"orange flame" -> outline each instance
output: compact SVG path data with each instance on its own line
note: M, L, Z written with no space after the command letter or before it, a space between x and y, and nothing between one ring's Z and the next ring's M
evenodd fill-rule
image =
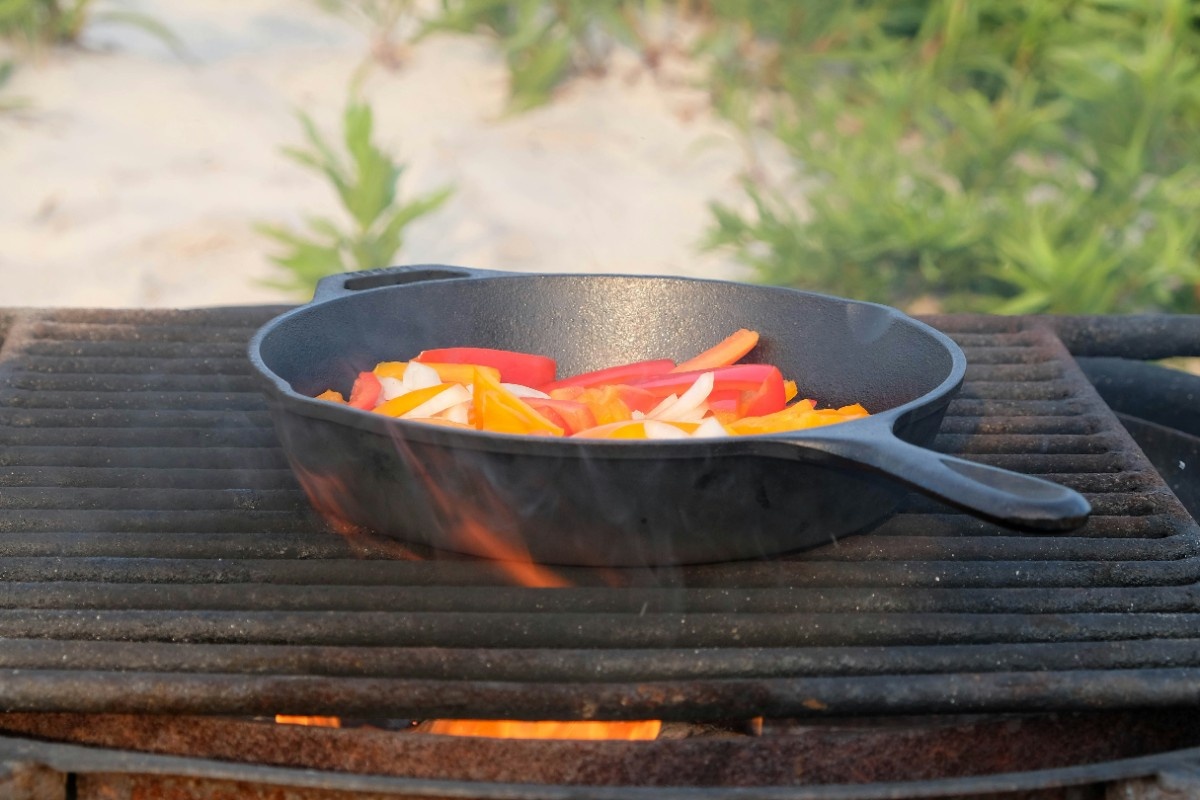
M504 540L485 525L475 520L463 519L456 530L458 540L484 554L509 576L515 584L533 588L563 588L571 585L566 579L554 571L534 562L526 551L518 544Z
M443 735L522 739L628 740L654 740L661 730L661 720L623 722L574 721L461 720L451 720L443 719L426 722L421 729L427 733Z
M507 519L497 519L494 526L462 513L460 507L419 462L416 466L426 490L451 527L454 540L464 551L482 555L510 577L514 584L534 588L564 588L572 585L563 575L535 562L520 540L506 537L499 531L515 527L503 524ZM628 722L473 720L438 719L425 721L418 730L439 735L525 739L620 740L654 740L658 735L663 724L658 720ZM348 488L338 476L320 474L298 467L295 471L311 504L332 528L349 540L382 545L390 555L413 559L418 557L396 541L391 546L345 519L343 510ZM277 715L276 723L331 727L341 727L339 718ZM499 516L512 517L504 502L491 503ZM482 486L478 491L491 492L492 487ZM405 448L403 441L397 440L397 448Z
M295 464L293 471L314 510L337 532L345 536L350 536L360 533L360 528L346 520L343 514L343 498L347 496L347 489L343 480L335 475L323 475Z

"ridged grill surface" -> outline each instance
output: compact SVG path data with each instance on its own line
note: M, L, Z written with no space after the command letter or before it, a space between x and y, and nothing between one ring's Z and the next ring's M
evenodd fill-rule
M7 313L0 378L0 709L250 714L297 713L405 717L449 716L731 718L825 714L1110 708L1200 700L1200 531L1084 379L1055 335L1035 321L962 317L934 320L963 346L971 366L935 446L977 461L1052 478L1086 494L1095 514L1084 529L1056 535L1011 533L914 494L893 518L873 532L775 561L650 570L554 569L571 588L539 589L515 585L512 567L337 536L313 516L288 467L244 353L247 339L279 309L241 308L181 312L25 311Z

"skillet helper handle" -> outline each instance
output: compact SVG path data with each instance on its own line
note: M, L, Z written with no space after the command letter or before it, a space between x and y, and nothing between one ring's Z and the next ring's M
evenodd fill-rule
M507 272L436 264L419 264L358 271L327 276L319 281L314 292L313 303L350 295L361 291L389 286L410 284L432 281L502 276L512 274Z
M936 452L901 440L889 430L867 425L852 433L847 431L836 437L822 438L818 442L796 441L801 447L812 447L839 459L882 472L899 482L975 515L1009 526L1038 531L1069 531L1083 525L1091 511L1090 503L1075 490L1046 480Z

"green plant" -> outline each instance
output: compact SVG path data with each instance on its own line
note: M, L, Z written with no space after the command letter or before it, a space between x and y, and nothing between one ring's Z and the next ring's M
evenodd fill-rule
M389 69L397 69L404 62L404 43L400 41L402 25L414 14L414 0L317 0L318 5L326 11L348 21L364 30L370 38L370 58L367 64L372 62L380 64Z
M288 274L286 280L272 281L270 285L300 293L310 293L320 278L334 273L387 266L402 246L404 229L414 220L432 212L444 203L452 190L445 188L405 203L399 201L396 191L404 166L373 142L373 114L369 104L351 99L343 113L343 139L346 155L338 154L321 134L311 118L302 112L298 115L308 143L306 148L286 147L283 152L295 162L325 177L333 187L348 218L348 223L315 216L307 218L307 233L298 233L278 225L260 224L259 231L284 246L285 250L271 259Z
M171 30L153 17L142 12L126 9L115 3L109 3L107 7L97 8L94 0L0 0L0 37L19 41L30 47L72 44L76 43L87 25L92 21L116 23L137 27L159 39L177 54L183 54L182 43Z
M488 33L499 40L510 72L510 110L516 112L530 109L546 102L555 88L570 74L604 71L608 51L615 38L629 35L627 20L621 8L632 4L627 0L443 0L441 15L427 23L426 32L445 30Z
M656 70L667 53L686 53L691 47L682 34L683 24L696 24L711 17L708 0L442 0L442 13L425 24L425 33L436 31L483 32L498 39L510 73L510 111L521 112L544 104L563 81L577 74L604 74L613 48L620 45L633 49L650 70Z
M1125 0L935 0L837 4L796 0L785 5L789 16L764 29L763 11L742 10L757 38L782 40L792 18L816 19L801 42L772 49L769 70L729 77L729 97L753 98L769 110L769 124L797 160L798 180L781 183L747 180L748 212L718 203L708 245L727 249L769 281L901 304L933 294L945 308L1014 312L1099 313L1158 309L1200 311L1200 33L1195 0L1164 0L1151 4ZM717 3L717 13L732 13L731 4Z
M24 107L27 104L23 98L4 97L0 95L0 112L13 111ZM15 68L12 62L6 61L0 62L0 92L2 92L11 78Z

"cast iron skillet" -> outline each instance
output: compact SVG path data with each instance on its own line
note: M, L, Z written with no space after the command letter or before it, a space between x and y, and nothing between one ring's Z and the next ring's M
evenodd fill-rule
M312 302L273 319L253 337L248 355L264 381L273 420L291 464L315 507L334 522L437 548L496 558L530 557L543 564L666 565L754 558L814 546L870 527L890 514L910 486L1007 527L1062 530L1082 524L1091 508L1078 493L1050 482L932 452L921 447L931 442L965 371L965 356L948 337L892 308L781 288L682 278L593 275L530 275L426 265L332 276L321 283ZM799 433L686 441L595 441L503 435L406 422L310 398L329 387L347 392L355 374L385 360L406 360L424 349L465 345L515 349L554 356L562 376L645 358L688 358L740 327L756 329L763 338L746 360L775 363L823 406L863 402L872 417Z

